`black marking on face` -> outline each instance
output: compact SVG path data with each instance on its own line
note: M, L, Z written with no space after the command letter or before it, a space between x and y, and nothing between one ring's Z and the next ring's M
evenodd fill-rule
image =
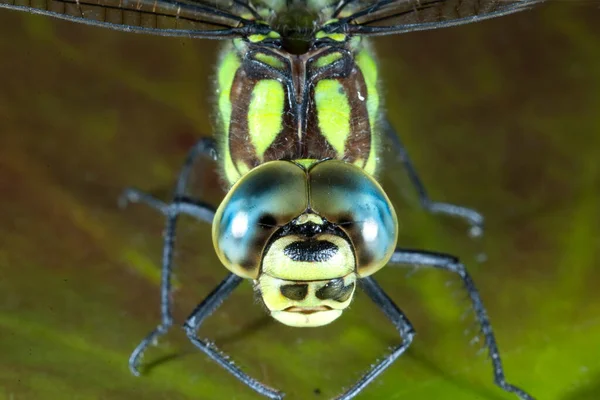
M321 300L334 300L339 302L343 302L347 301L350 297L353 291L355 284L354 282L346 286L344 286L343 278L337 278L330 281L316 292L316 297Z
M349 238L345 231L338 227L337 225L324 220L324 223L318 225L311 222L299 225L291 222L284 225L273 233L266 246L262 250L261 254L265 254L269 252L272 245L280 238L292 235L304 237L309 240L312 236L323 234L330 234L341 238L349 243L351 243ZM261 268L264 258L265 257L261 257Z
M334 256L338 251L338 246L328 241L322 240L309 240L305 241L297 241L285 246L283 253L293 261L302 262L323 262L328 260Z
M280 291L282 295L289 299L299 301L304 300L307 295L308 291L308 284L291 284L289 285L284 285L280 287Z
M302 235L308 238L312 237L318 234L323 232L323 226L312 222L309 222L304 224L300 225L294 230L297 235Z

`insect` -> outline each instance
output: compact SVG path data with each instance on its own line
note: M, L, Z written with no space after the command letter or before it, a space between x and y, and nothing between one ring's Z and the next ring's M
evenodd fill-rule
M246 279L251 280L258 295L273 318L292 327L314 327L326 325L338 318L351 302L358 283L397 329L402 342L338 398L352 399L407 350L416 334L409 320L371 276L387 264L416 265L450 271L458 275L467 290L491 356L495 384L522 399L533 400L533 396L506 381L500 355L488 317L477 290L464 265L453 255L397 248L398 223L394 208L376 178L382 168L380 158L383 137L388 137L420 197L421 204L427 211L463 218L470 226L472 236L481 234L484 218L473 209L430 200L393 126L382 116L376 64L367 37L441 28L485 20L525 10L544 0L255 0L135 0L49 0L24 6L1 0L0 7L29 12L112 29L151 34L225 40L216 79L219 130L216 140L204 138L191 150L180 173L172 201L166 203L135 189L127 190L123 200L146 203L166 215L161 292L161 322L133 351L128 366L137 376L143 352L173 325L170 297L173 247L178 214L187 214L212 225L213 243L218 257L230 273L195 309L183 326L193 344L254 391L272 399L281 399L284 394L259 382L238 368L218 349L196 335L201 323ZM228 192L218 209L186 194L187 183L193 163L201 156L217 158Z

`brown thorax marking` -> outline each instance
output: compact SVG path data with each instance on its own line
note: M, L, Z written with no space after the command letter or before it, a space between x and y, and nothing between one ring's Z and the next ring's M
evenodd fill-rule
M231 92L232 114L229 134L229 147L234 164L244 163L250 169L265 161L284 159L316 159L335 158L353 162L360 160L367 160L371 151L371 129L365 99L368 95L363 74L356 64L351 50L344 44L325 46L310 50L303 54L293 54L281 49L251 44L239 53L243 63L236 73ZM262 79L275 79L283 84L286 97L281 132L260 158L250 141L247 117L253 86ZM319 131L316 106L314 102L314 89L318 81L323 79L336 79L342 84L348 97L351 109L350 134L346 141L344 154L338 154ZM265 64L257 60L255 56L261 53L274 57L285 66L279 69ZM338 53L342 56L334 62L323 67L316 68L319 59L332 53ZM359 91L363 97L359 99Z

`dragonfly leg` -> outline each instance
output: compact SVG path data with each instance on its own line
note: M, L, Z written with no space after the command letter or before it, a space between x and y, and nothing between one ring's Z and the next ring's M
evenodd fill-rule
M382 127L388 136L399 159L403 164L411 182L418 194L421 206L426 210L434 214L443 214L460 218L466 221L470 226L469 234L473 237L477 237L483 235L484 223L484 217L475 210L465 207L448 203L432 201L429 196L410 159L407 151L398 135L388 120L382 121Z
M187 214L205 222L211 222L215 212L214 207L199 201L194 201L185 196L186 185L194 163L201 155L209 155L214 159L216 154L214 140L207 138L200 140L189 152L178 178L172 203L166 203L151 196L135 189L127 189L121 197L120 204L125 205L130 202L142 202L158 210L165 215L166 221L162 259L161 276L161 323L142 340L132 353L129 359L129 368L134 375L139 376L139 367L144 351L160 337L166 333L173 323L171 311L171 300L170 296L172 275L172 261L177 221L179 214Z
M360 280L363 289L371 299L384 313L397 329L402 339L402 343L381 361L374 366L355 384L340 396L335 400L348 400L353 398L358 394L401 356L408 348L411 344L415 334L415 332L412 325L406 316L389 297L379 285L371 276Z
M283 399L283 393L275 390L259 382L242 371L222 352L213 344L205 340L198 339L197 331L205 319L213 313L220 305L233 291L240 284L243 279L231 273L230 273L195 309L184 324L184 329L188 337L193 344L226 370L243 383L258 393L271 399Z
M504 371L499 351L493 331L487 313L475 284L464 266L456 257L445 254L418 250L396 249L390 260L390 263L411 266L431 267L452 272L458 275L462 281L469 296L478 322L490 355L493 371L494 379L497 386L508 392L515 394L522 400L534 400L534 398L523 390L507 382Z

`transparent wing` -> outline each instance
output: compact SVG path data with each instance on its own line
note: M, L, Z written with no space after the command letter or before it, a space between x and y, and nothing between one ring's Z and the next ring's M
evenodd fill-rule
M260 17L247 0L0 0L0 7L36 14L46 15L61 19L123 31L142 32L166 36L179 36L222 39L260 33L268 29L265 25L255 24L254 20Z
M330 32L344 32L365 35L386 35L413 31L434 29L470 23L515 13L532 7L547 0L377 0L341 0L332 17L339 18L338 22L324 26L323 29Z

